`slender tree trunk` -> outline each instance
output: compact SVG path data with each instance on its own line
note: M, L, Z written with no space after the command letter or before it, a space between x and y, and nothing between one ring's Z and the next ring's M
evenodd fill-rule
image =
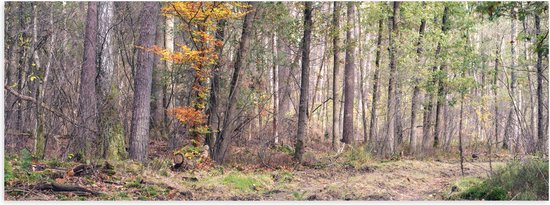
M397 147L397 137L398 131L395 129L399 126L396 126L396 121L401 119L396 119L396 91L397 80L396 55L396 50L395 39L398 33L398 19L400 4L400 2L393 2L393 13L390 19L390 25L388 42L389 62L389 73L390 73L388 85L388 98L387 105L386 128L387 134L385 138L382 153L389 154L393 154Z
M463 164L464 160L463 149L462 136L463 138L463 115L464 93L461 93L460 112L459 131L459 143L460 161L461 171L463 178L464 176L464 169Z
M210 105L208 111L208 126L211 132L207 134L205 143L209 146L210 150L211 157L213 157L214 145L216 139L219 132L217 128L219 124L218 112L219 102L218 104L220 89L220 83L221 79L220 75L222 67L222 62L221 58L223 58L223 47L220 46L216 47L216 52L220 59L216 63L212 72L212 78L209 103ZM225 32L224 32L226 21L221 19L217 24L216 36L215 36L217 40L221 41L225 41Z
M249 44L253 18L254 14L254 11L245 14L244 20L239 47L235 60L234 69L231 80L230 85L229 97L227 103L226 115L225 115L223 123L223 127L220 134L216 139L215 147L214 152L213 159L219 163L223 163L229 146L232 141L232 133L231 133L233 124L234 116L236 108L236 102L239 90L240 70L244 67L245 57L248 51ZM254 3L250 3L251 8L255 9L256 3L252 2Z
M279 86L278 81L279 83L278 74L279 76L278 65L278 51L277 38L277 34L278 33L274 32L272 37L273 63L272 67L273 85L273 136L274 144L279 144L278 129L278 120L279 114L278 109L279 97L278 92L279 94Z
M516 23L513 11L511 22L511 35L510 39L511 47L511 66L510 64L511 72L511 82L509 86L511 96L509 112L508 113L508 118L505 130L505 134L503 142L503 148L508 149L512 138L517 137L517 132L518 130L514 115L518 115L514 111L514 99L516 84L515 62L516 54L516 43L515 39L516 27ZM514 143L518 143L517 141Z
M162 89L164 94L163 99L163 109L166 110L170 108L170 107L174 105L174 99L173 95L174 89L174 84L172 75L173 71L172 66L172 61L164 61L164 64L166 72L170 73L170 80L164 84ZM165 16L164 41L164 46L168 52L174 52L174 37L175 27L174 16ZM163 129L163 135L167 135L167 133L171 133L171 127L169 123L169 119L165 110L163 113L164 122ZM168 136L169 140L169 147L172 149L176 148L177 144L177 134L171 134Z
M441 132L445 129L443 124L444 120L444 114L443 114L446 104L446 87L444 82L447 77L446 70L446 65L443 61L438 71L441 72L442 77L438 77L438 85L436 111L434 139L433 147L436 148L439 146L439 139L441 135ZM449 16L449 8L445 5L442 21L442 27L441 29L443 33L446 33L449 28L449 24L448 20Z
M413 93L411 101L411 118L410 129L409 142L410 142L409 146L410 154L413 155L416 153L416 147L417 145L415 133L416 125L416 118L417 112L416 114L418 100L420 91L419 83L420 79L419 80L418 77L414 79L415 83L414 84ZM424 35L426 23L425 19L421 19L421 24L419 30L419 38L417 44L417 66L422 67L422 59L421 61L423 49L422 44L422 43Z
M134 82L134 98L130 142L130 158L135 160L146 161L148 154L149 132L150 108L150 101L152 81L152 73L155 55L141 48L138 52L137 67ZM145 48L150 48L154 44L156 32L156 21L159 14L159 2L145 2L141 13L139 45Z
M377 141L376 133L377 125L377 103L379 96L379 92L378 88L379 84L380 62L381 50L382 35L383 27L383 19L380 19L378 23L378 32L376 52L375 61L375 68L373 76L373 93L371 109L370 124L369 128L368 147L373 148L375 140Z
M302 40L302 66L300 96L298 119L298 127L295 146L295 152L294 159L301 163L304 151L304 136L306 135L307 119L308 106L309 88L309 82L310 50L312 27L312 2L305 2L304 17L304 32Z
M499 115L498 94L498 76L500 48L500 42L499 45L497 45L494 69L493 87L494 103L494 117L493 115L494 121L494 127L495 143L495 147L498 148L498 142L499 128L498 130L499 124Z
M355 85L355 53L354 55L355 40L351 28L346 31L346 54L345 58L344 83L344 114L343 131L343 135L342 142L348 144L354 144L354 126L353 111L354 107ZM347 2L347 21L348 25L353 25L352 22L354 15L354 7L353 2Z
M339 102L340 96L338 92L338 88L337 84L338 80L340 61L339 54L340 50L339 45L340 47L340 36L339 32L340 28L339 22L341 10L341 2L334 2L333 11L333 54L333 100L332 98L333 104L333 110L332 133L332 146L335 151L337 144L336 140L339 138L340 130L338 126L339 122L339 107L340 103Z
M537 78L537 134L538 138L537 143L537 150L542 153L547 153L546 146L547 145L546 141L547 139L545 135L545 130L547 129L544 122L544 103L543 105L545 99L543 95L543 82L544 78L543 74L543 67L542 63L543 53L542 49L538 48L537 51L537 60L536 64ZM535 33L538 38L541 35L540 24L540 17L537 13L535 16ZM544 42L537 42L537 44L543 44ZM541 46L543 45L537 45L537 48Z
M361 30L361 17L360 10L357 10L357 18L356 27L358 31L358 42L360 61L359 65L360 67L360 78L358 82L360 86L360 91L361 113L360 118L361 118L363 134L363 144L367 144L368 135L367 130L366 98L365 84L369 84L366 82L362 82L367 79L365 76L368 69L370 69L371 55L370 50L368 51L367 62L368 66L364 65L363 42L363 36ZM371 39L367 37L367 41Z
M77 133L74 137L72 145L70 148L68 153L81 153L87 158L91 158L91 142L95 142L97 135L94 131L97 129L97 111L95 79L96 75L96 59L97 9L97 2L89 2L87 11L85 35L84 36L84 58L82 66L82 70L80 84L79 107L79 122L80 126L77 129Z

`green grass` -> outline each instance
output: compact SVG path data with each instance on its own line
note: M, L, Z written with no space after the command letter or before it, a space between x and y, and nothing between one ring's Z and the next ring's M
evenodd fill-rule
M548 161L537 159L531 159L524 161L511 161L505 166L495 171L491 177L483 181L477 181L473 179L464 179L458 182L456 186L459 187L458 199L477 200L548 200Z
M256 191L263 187L265 187L268 183L269 185L270 177L269 175L258 173L259 174L248 173L250 174L245 174L237 172L231 172L226 175L223 179L223 183L228 185L236 189L243 191Z

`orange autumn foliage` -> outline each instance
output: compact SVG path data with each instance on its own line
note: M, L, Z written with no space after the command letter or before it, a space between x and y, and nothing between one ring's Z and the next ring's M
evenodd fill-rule
M202 112L202 111L189 107L176 107L178 108L169 109L168 112L169 113L175 116L181 123L186 124L192 126L200 125L205 123L207 118Z

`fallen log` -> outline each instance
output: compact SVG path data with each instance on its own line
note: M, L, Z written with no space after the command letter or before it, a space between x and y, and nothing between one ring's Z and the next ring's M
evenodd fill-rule
M44 184L40 184L36 185L35 189L40 190L51 190L57 192L82 192L89 193L95 196L102 194L102 193L90 190L79 186L73 185L69 185L54 183L42 183Z

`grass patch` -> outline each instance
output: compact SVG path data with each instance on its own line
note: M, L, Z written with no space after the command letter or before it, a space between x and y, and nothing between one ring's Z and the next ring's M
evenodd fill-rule
M548 160L532 159L531 160L521 161L512 161L502 168L498 169L490 178L480 182L470 181L469 183L467 180L460 183L464 188L458 195L458 199L479 200L548 200Z
M355 169L362 169L374 163L372 156L363 148L361 147L352 147L352 148L348 150L342 154L344 158L344 165L352 167Z
M251 190L256 191L263 187L269 182L269 178L268 176L260 175L254 175L250 174L246 175L241 173L232 172L227 175L223 178L223 183L231 186L232 187L242 191L249 191Z

